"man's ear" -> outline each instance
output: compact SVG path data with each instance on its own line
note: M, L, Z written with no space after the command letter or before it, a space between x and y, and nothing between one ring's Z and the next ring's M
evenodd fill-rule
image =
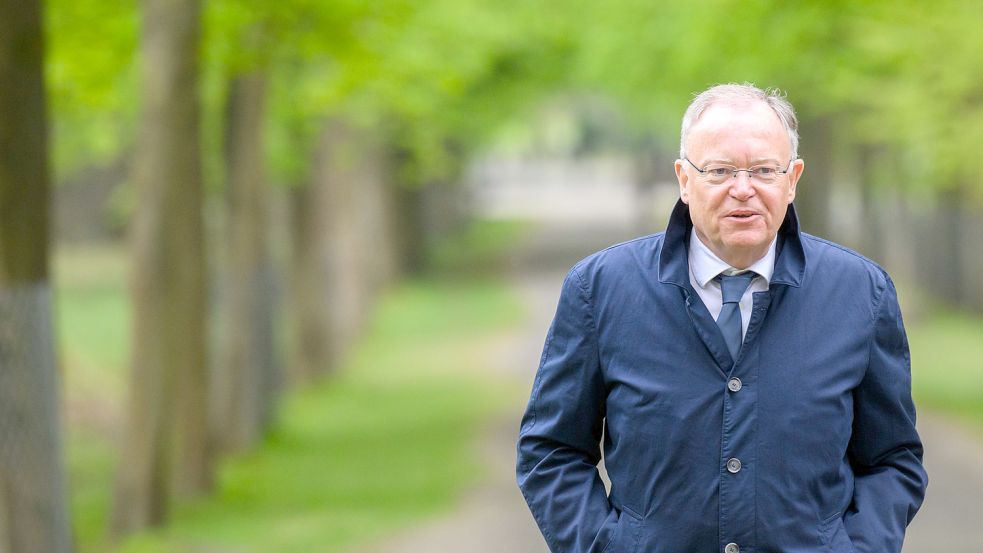
M801 159L796 159L793 163L788 173L789 183L787 202L792 203L796 195L797 184L804 170L804 161Z
M675 173L678 181L680 193L680 198L684 203L688 204L688 194L689 190L688 186L690 182L689 176L685 169L683 160L677 159L674 164Z

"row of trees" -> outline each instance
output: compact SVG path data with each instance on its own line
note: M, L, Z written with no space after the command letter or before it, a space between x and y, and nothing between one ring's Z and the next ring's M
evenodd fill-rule
M798 202L808 230L836 235L831 183L851 183L871 224L863 234L868 251L887 250L896 219L883 218L884 192L926 199L927 209L908 202L903 212L937 211L945 248L927 246L945 270L929 277L951 301L965 301L973 292L970 262L959 245L969 222L967 205L983 194L983 175L971 156L983 127L983 89L974 73L983 54L979 36L961 31L983 18L970 0L868 2L691 0L687 2L408 0L262 3L245 0L144 0L139 6L118 0L48 0L43 27L40 0L0 3L0 440L0 551L70 550L57 420L57 384L47 268L48 146L56 184L99 166L128 166L112 205L127 227L131 245L133 328L131 379L112 520L117 536L165 521L172 500L208 492L218 457L253 445L273 418L279 389L325 375L353 339L376 292L399 274L422 266L429 228L469 159L493 138L504 123L522 124L544 99L572 91L603 98L621 114L623 140L643 162L655 145L672 150L681 113L691 94L716 82L749 80L786 89L802 115L802 154L809 168ZM283 296L290 307L290 354L284 358L276 347L277 305ZM273 219L289 221L287 237L270 233ZM276 293L279 274L287 274L287 294ZM271 210L284 197L285 213ZM49 105L53 132L47 140ZM666 166L647 173L671 174Z
M307 382L328 373L355 337L376 292L399 273L421 267L426 243L424 186L450 180L461 168L468 144L489 127L476 108L483 105L469 89L480 86L510 87L488 75L497 65L484 57L501 55L488 45L504 37L477 34L458 25L469 15L493 22L494 9L454 2L332 5L299 2L289 8L234 2L209 4L204 12L198 1L148 1L141 6L139 98L141 102L132 170L136 201L131 216L134 325L129 406L114 499L112 531L118 537L165 521L171 501L209 492L215 463L219 456L253 446L272 420L281 383ZM275 345L274 253L269 240L270 174L289 197L289 293L293 347L287 370L281 372ZM208 255L205 215L209 186L222 190L212 206L221 251ZM467 57L441 58L447 37L457 34L475 42ZM208 305L217 306L218 340L209 340ZM209 278L215 278L217 301L210 301Z
M912 1L837 2L813 1L797 2L705 0L692 3L617 2L615 6L580 6L596 24L580 28L584 36L575 63L578 83L599 87L629 113L637 136L653 135L646 143L674 144L680 114L693 93L713 83L750 81L784 89L799 112L802 135L800 153L808 165L796 202L806 230L847 242L954 305L983 311L983 296L977 288L980 261L972 246L983 234L977 218L983 199L983 171L973 160L983 117L983 88L977 70L983 60L980 35L964 30L983 19L978 4L968 0L947 0L930 6ZM860 204L859 222L838 198L845 193Z
M112 533L118 537L165 521L172 501L208 493L219 456L254 445L272 419L277 395L285 382L305 382L326 374L354 338L376 291L400 273L421 267L429 230L423 214L433 212L427 185L452 181L479 137L502 117L499 109L528 99L526 88L539 79L536 58L521 52L538 41L513 45L506 20L510 6L486 7L477 2L334 2L330 7L303 0L275 7L257 3L147 0L140 5L94 2L48 4L51 46L44 58L40 2L0 5L0 19L18 31L10 37L32 47L26 58L19 43L0 51L3 82L25 84L3 96L1 120L20 110L4 144L16 142L18 132L30 136L30 170L17 173L23 148L11 148L3 164L4 215L3 249L14 277L0 281L4 291L19 292L18 278L41 289L30 305L4 304L0 335L16 330L3 354L38 345L35 357L0 358L4 393L21 399L4 403L3 423L5 457L0 465L0 551L67 551L72 549L59 449L56 370L54 361L47 279L47 235L24 231L47 227L47 155L44 70L52 93L54 170L60 181L100 164L130 166L119 204L129 230L133 324L129 389L111 519ZM277 313L273 271L288 272L293 346L289 364L280 360L274 342ZM274 269L278 253L270 239L271 202L286 196L289 226L289 271ZM33 327L23 328L24 311L42 314ZM461 24L470 19L484 22L480 33ZM452 45L468 40L469 48L455 52ZM14 426L29 418L31 428Z

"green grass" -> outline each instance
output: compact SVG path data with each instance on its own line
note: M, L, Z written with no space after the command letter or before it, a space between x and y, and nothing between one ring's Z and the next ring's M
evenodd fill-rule
M63 393L68 422L65 449L70 487L70 503L76 537L82 551L103 551L98 545L104 536L111 491L111 474L115 465L116 451L113 438L120 430L120 410L126 385L129 326L129 317L126 278L125 251L119 246L81 247L58 248L54 260L56 295L55 312L63 379Z
M466 486L481 476L481 465L471 445L483 421L505 403L511 391L481 373L489 343L488 335L515 321L518 306L502 287L490 283L446 287L418 281L402 287L385 300L375 324L338 377L292 395L285 404L277 428L258 451L223 464L217 496L180 508L166 532L141 536L122 547L123 552L222 550L268 552L339 551L349 545L380 536L449 507Z
M983 435L983 318L960 314L940 312L924 318L909 326L908 331L912 358L913 394L918 406L955 416L974 427Z
M506 248L518 242L529 231L529 223L511 220L477 220L469 223L463 231L446 238L433 247L427 257L432 274L445 277L450 276L456 277L483 276L497 273L502 267Z
M122 400L126 382L128 322L123 251L109 249L60 251L57 259L58 311L70 421L67 444L74 525L80 551L130 553L220 551L251 552L331 552L374 539L452 507L465 489L482 477L482 464L473 446L484 422L511 402L516 390L490 377L487 364L495 362L499 337L518 320L521 308L505 286L488 272L518 233L516 224L481 223L440 245L437 271L398 286L380 300L369 328L335 375L283 398L277 424L265 441L254 451L220 463L216 494L199 501L176 505L171 523L165 529L139 534L118 547L109 547L105 537Z
M61 248L56 252L54 264L57 294L56 315L62 361L66 367L66 386L70 390L96 396L121 395L126 381L125 367L129 350L129 316L126 277L125 252L119 247L77 247Z

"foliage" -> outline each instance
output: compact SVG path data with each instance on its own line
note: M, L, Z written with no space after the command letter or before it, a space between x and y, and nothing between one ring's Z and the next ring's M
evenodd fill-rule
M380 0L375 2L290 0L275 4L244 0L215 0L205 3L204 91L206 132L211 167L220 153L225 84L232 75L263 70L271 78L267 145L277 182L303 183L317 135L326 116L341 113L383 134L395 147L411 154L410 181L427 181L455 174L459 157L481 146L499 126L562 90L578 90L613 98L621 107L632 134L673 136L681 110L692 93L716 82L749 81L785 89L804 115L837 114L842 139L851 144L883 144L913 154L911 168L921 186L983 186L979 168L964 163L983 138L983 93L975 74L983 58L982 34L964 31L980 24L983 14L973 0L945 0L930 5L909 0L864 2L695 0L652 3L637 0L538 2L470 0ZM128 152L136 109L133 68L138 26L133 2L55 2L49 8L49 78L53 92L57 166L61 175ZM220 181L220 170L209 169L210 181Z
M136 108L136 57L138 18L136 2L128 0L52 0L46 4L47 54L45 67L52 111L53 140L52 155L56 175L62 179L84 168L109 164L118 156L129 151L134 137Z

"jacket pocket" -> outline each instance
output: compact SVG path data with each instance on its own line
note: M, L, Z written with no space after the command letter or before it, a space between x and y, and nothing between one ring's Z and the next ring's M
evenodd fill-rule
M607 544L602 553L635 553L638 547L640 535L641 517L637 514L624 507L620 513L614 534L610 542Z
M841 512L837 513L823 521L820 528L820 534L828 552L831 553L856 553L853 545L846 531Z

